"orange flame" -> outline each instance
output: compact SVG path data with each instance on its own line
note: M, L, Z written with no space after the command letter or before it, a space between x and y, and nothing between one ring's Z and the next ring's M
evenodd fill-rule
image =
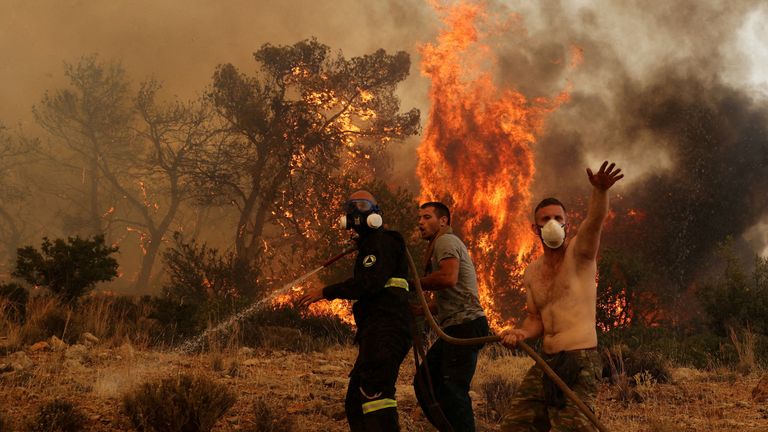
M530 189L535 171L533 149L536 135L541 132L547 115L569 99L565 91L553 99L539 98L531 101L514 89L496 87L486 65L496 64L493 52L484 41L489 34L479 30L490 22L483 4L465 0L449 5L434 4L445 26L435 43L419 47L422 57L421 72L431 79L431 110L424 137L419 147L417 173L421 181L421 200L441 200L450 206L455 217L454 228L467 244L476 266L481 300L493 326L498 329L508 316L503 316L499 294L520 289L521 269L526 257L530 257L534 246L534 238L529 230Z

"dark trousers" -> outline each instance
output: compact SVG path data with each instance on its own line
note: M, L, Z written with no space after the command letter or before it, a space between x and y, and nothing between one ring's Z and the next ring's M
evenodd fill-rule
M400 366L411 347L411 338L408 329L403 326L399 328L373 329L364 332L358 339L359 345L359 354L351 373L345 401L345 410L351 432L387 432L400 431L399 426L395 393L395 386Z
M483 345L462 346L450 344L439 338L429 349L426 357L435 397L445 416L455 432L470 432L475 431L474 417L472 407L472 401L469 395L470 385L476 369L478 354ZM486 336L490 333L486 317L481 317L474 320L445 328L444 332L451 336L459 338L470 338ZM426 381L424 364L418 369L414 381L415 392L420 405L426 416L432 424L439 428L438 424L433 419L428 408L431 398L425 385Z

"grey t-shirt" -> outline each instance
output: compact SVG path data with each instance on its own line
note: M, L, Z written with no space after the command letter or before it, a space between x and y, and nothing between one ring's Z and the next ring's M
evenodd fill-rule
M450 288L436 291L439 324L443 327L455 325L470 321L485 315L479 300L477 281L474 265L466 247L458 237L452 234L443 234L435 242L432 257L432 269L439 269L439 261L448 258L456 258L459 262L459 273L456 285Z

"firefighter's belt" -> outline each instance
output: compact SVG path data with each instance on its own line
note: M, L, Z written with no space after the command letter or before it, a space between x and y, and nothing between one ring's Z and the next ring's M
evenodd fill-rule
M393 278L388 279L384 286L385 287L395 287L404 289L407 291L409 290L409 286L407 280L402 278L397 278L393 277Z
M363 402L362 407L363 414L366 414L383 409L397 407L397 403L396 400L386 398L364 403Z

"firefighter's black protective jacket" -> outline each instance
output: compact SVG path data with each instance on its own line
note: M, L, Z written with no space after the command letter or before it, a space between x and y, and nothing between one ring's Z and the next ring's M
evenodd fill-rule
M343 282L327 286L323 290L324 299L348 299L357 300L352 308L357 328L357 340L368 332L372 325L380 329L395 327L409 331L410 310L408 300L408 288L407 284L408 268L404 239L399 232L379 228L358 238L358 248L353 277Z

